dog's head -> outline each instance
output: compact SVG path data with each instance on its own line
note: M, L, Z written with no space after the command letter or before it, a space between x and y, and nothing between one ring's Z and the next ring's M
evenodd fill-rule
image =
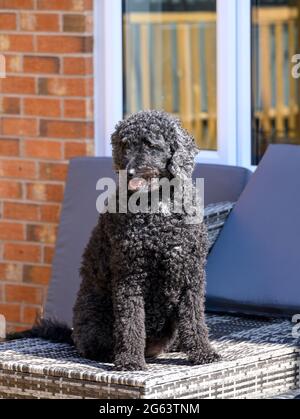
M161 178L166 177L170 179L176 177L182 179L191 178L194 167L194 159L199 150L196 147L193 137L186 132L182 127L178 119L167 113L160 111L142 111L128 117L128 118L118 124L115 131L112 136L113 155L115 171L126 170L131 181L131 190L138 190L144 185L136 179L143 179L147 182L154 178Z

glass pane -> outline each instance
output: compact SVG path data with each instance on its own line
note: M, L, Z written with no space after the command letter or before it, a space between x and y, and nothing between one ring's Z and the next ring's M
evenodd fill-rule
M300 0L252 0L252 75L253 97L252 138L252 164L257 165L269 144L281 143L300 144L299 107L299 98L296 79L292 75L292 57L299 52L299 32L300 16L299 12Z
M125 115L141 110L150 109L161 109L177 115L181 120L186 129L193 133L199 146L205 150L217 150L216 65L216 0L123 0L124 63L124 111Z

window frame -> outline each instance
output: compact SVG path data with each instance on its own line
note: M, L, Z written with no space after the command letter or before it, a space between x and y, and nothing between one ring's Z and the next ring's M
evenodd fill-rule
M112 152L110 137L114 129L115 125L123 116L123 87L122 74L123 70L122 45L122 0L103 0L94 2L94 94L95 102L94 106L95 132L95 156L110 157Z
M251 4L250 0L217 0L217 80L218 132L218 151L201 151L197 157L198 162L217 164L240 165L250 168L251 164ZM95 96L95 148L97 156L111 156L110 137L114 129L115 124L123 117L123 69L122 10L122 0L103 0L95 2L95 41L94 52Z

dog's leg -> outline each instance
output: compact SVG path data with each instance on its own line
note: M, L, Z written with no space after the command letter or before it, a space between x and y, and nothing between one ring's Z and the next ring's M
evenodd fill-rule
M206 326L203 303L198 288L187 288L182 295L179 307L179 337L182 349L187 355L189 360L194 364L206 364L211 363L220 359L219 355L215 351L212 347L209 341L208 331Z
M177 307L178 349L186 353L190 361L195 364L204 364L212 362L219 358L211 346L209 340L205 319L204 306L205 272L204 268L206 255L201 246L195 247L193 244L193 237L187 239L182 245L173 249L171 254L163 260L164 272L164 279L167 286L166 292L172 297L172 291L176 296L176 289L174 285L177 281L178 286L181 290Z
M146 369L145 359L144 355L145 349L145 324L144 301L142 294L138 291L136 287L132 286L123 287L119 284L114 291L114 309L115 323L114 330L115 352L115 368L118 370L133 371Z
M74 308L73 327L74 325L73 338L76 348L83 357L103 362L113 362L113 335L112 331L113 327L113 312L111 295L105 294L97 294L95 290L89 292L85 289L81 289L78 295L77 301Z

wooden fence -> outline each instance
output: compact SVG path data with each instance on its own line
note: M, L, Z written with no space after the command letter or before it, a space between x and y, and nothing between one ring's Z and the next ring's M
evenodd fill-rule
M297 53L298 39L298 31L299 17L297 8L279 7L281 8L274 8L256 9L253 16L254 24L254 36L253 73L253 96L255 100L254 108L256 123L261 135L270 141L275 142L281 139L286 138L292 139L297 137L297 118L299 110L298 106L297 89L296 80L291 76L292 68L292 56ZM260 46L255 49L255 45Z
M201 12L169 13L131 13L124 16L124 53L125 76L125 109L127 114L142 109L163 109L179 116L187 129L193 132L202 149L217 150L217 137L216 24L216 12ZM283 137L287 135L296 136L296 121L298 110L295 80L291 76L291 57L296 53L298 18L298 8L275 7L254 9L253 20L254 47L253 62L253 83L254 117L257 127L267 138L272 136Z

